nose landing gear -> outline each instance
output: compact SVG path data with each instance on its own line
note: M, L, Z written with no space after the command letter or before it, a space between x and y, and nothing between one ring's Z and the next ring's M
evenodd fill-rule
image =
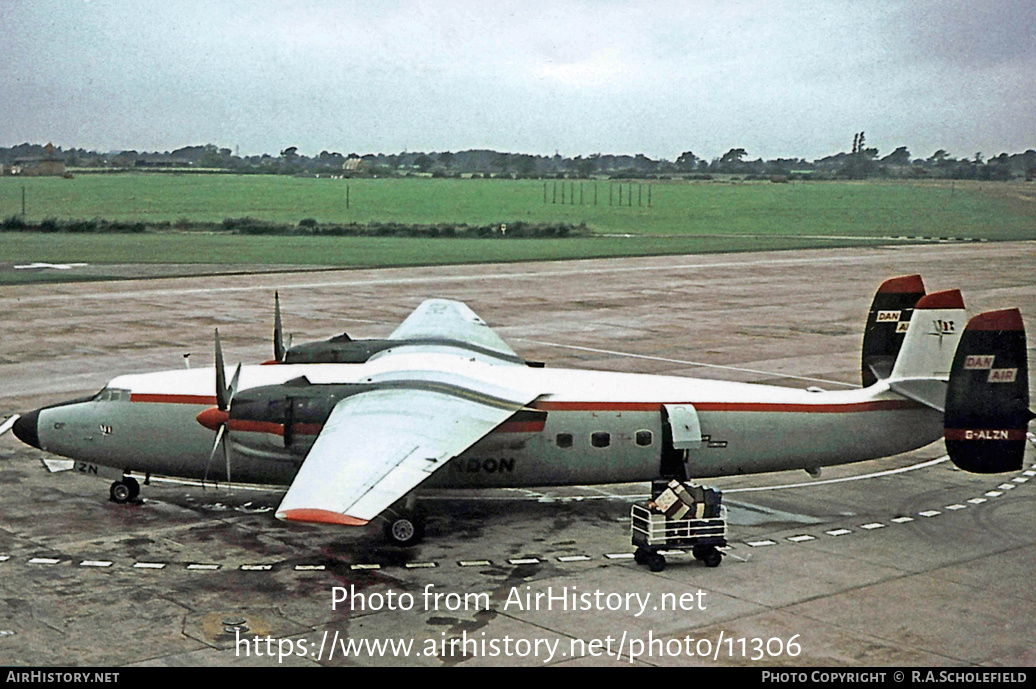
M112 483L110 489L110 500L117 504L125 504L130 502L138 497L140 493L140 485L138 481L132 477L128 476L124 476L123 478Z

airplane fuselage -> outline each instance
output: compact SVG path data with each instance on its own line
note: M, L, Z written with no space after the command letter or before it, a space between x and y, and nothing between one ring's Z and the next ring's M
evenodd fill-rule
M303 376L316 392L323 386L360 384L387 373L401 377L418 370L452 371L512 388L535 390L539 395L527 408L452 460L426 483L430 487L512 487L645 481L659 476L663 456L679 455L690 478L815 468L893 455L925 445L942 437L942 414L891 392L883 382L865 389L819 392L772 386L666 376L492 364L452 353L394 356L361 364L298 364L243 367L238 390L280 385ZM212 456L215 432L198 421L197 415L216 404L214 370L196 369L117 377L94 398L41 409L35 426L41 450L126 472L223 481L228 476L222 453ZM228 421L232 454L231 479L238 483L290 485L321 426L309 423L283 424ZM681 443L667 423L674 409L699 424Z

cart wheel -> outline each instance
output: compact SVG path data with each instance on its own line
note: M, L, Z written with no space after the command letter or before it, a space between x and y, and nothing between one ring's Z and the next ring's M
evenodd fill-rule
M695 545L692 550L693 557L697 560L701 561L706 559L708 555L711 548L709 546Z
M644 565L647 561L647 557L648 553L645 549L641 547L637 547L634 554L634 559L637 565Z
M713 546L703 559L704 563L707 567L717 567L721 564L722 558L722 553Z
M654 553L649 556L647 563L651 572L660 572L664 570L666 566L666 562L665 557L660 554Z

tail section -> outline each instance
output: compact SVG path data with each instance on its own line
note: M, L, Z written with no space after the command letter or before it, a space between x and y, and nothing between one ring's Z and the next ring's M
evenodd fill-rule
M901 347L916 304L927 293L920 275L910 275L887 280L879 287L871 306L865 331L862 350L862 382L865 388L880 380L889 377Z
M1035 417L1029 409L1029 395L1026 338L1021 315L1017 308L979 314L969 321L953 359L946 399L944 436L949 457L959 468L976 473L995 473L1020 470L1022 466L1028 422Z

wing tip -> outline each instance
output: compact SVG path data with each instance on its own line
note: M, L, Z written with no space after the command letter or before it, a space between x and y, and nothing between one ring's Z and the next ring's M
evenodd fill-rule
M333 511L313 508L295 508L276 513L277 518L284 521L291 521L308 523L331 524L349 526L365 526L369 521Z

